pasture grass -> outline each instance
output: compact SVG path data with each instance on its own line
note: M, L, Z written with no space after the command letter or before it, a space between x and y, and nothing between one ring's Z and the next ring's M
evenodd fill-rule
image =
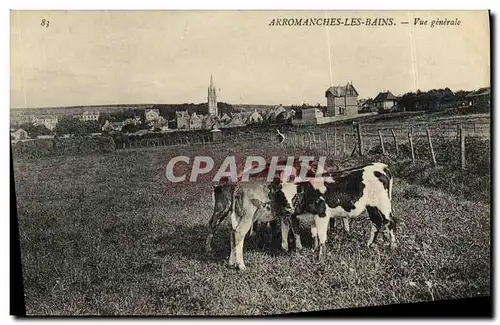
M490 202L491 194L491 144L489 139L487 140L475 137L467 137L465 145L465 170L461 170L460 144L458 139L442 138L436 138L433 143L437 164L436 168L432 162L430 148L428 142L418 139L414 145L416 161L412 163L409 145L405 144L400 146L399 156L394 151L390 146L385 155L381 155L381 146L375 146L366 156L361 158L364 162L382 161L388 164L397 177L404 178L413 184L417 184L442 190L462 197L468 200ZM355 158L353 163L359 163L360 158ZM344 162L354 159L343 159Z
M98 155L44 158L34 161L15 159L14 165L27 314L36 315L259 315L390 304L490 295L490 206L485 202L465 199L454 194L409 183L396 177L393 195L394 213L400 220L396 231L399 247L392 251L380 242L373 250L365 247L370 227L365 214L351 223L351 234L345 234L339 225L335 232L329 234L327 256L323 262L317 262L312 252L309 231L302 229L304 251L287 254L266 242L263 248L257 247L248 239L245 245L246 272L228 268L229 242L229 225L227 221L222 224L213 241L214 252L211 256L204 253L204 243L212 210L210 175L195 183L171 183L166 180L164 170L169 159L177 155L207 155L213 157L218 166L227 155L235 154L241 158L249 154L269 156L273 154L291 154L284 149L271 150L249 143L230 148L215 144L204 146L127 150Z

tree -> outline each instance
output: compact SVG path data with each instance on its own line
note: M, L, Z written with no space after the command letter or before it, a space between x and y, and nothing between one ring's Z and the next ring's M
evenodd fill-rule
M20 128L26 131L31 138L35 138L40 135L48 135L52 134L52 131L48 129L45 125L42 124L38 125L34 125L33 123L24 123L20 125Z
M83 124L86 130L86 133L99 133L101 130L100 124L96 121L84 121Z
M121 132L124 133L135 133L138 129L136 125L132 124L126 124L122 127Z
M86 124L78 119L71 117L64 117L60 120L59 120L56 126L55 131L57 134L65 134L84 135L89 133L88 129Z

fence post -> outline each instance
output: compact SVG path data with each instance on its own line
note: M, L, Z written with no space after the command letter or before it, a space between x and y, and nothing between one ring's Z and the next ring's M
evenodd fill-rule
M356 131L357 135L358 148L360 156L364 155L363 154L363 141L361 133L361 127L359 123L356 123L355 126Z
M459 127L460 133L460 142L461 160L461 166L462 170L465 170L466 161L465 160L465 133L461 122L460 124L460 129Z
M383 140L380 128L378 131L380 143L382 151L382 154L386 155L385 154L385 149Z
M392 134L394 139L394 143L395 147L396 155L399 155L399 153L397 141L396 135L393 129L391 129Z
M433 163L434 167L437 167L437 164L434 151L433 148L432 142L430 134L430 131L428 127L426 130L426 131L429 144L431 152Z
M337 153L337 131L335 127L334 132L334 154L336 157Z
M409 141L411 152L412 161L414 162L415 160L414 146L413 145L412 132L409 132L408 135Z
M343 133L343 155L345 155L346 151L346 135L347 134Z
M329 151L329 142L328 135L328 131L326 131L325 135L326 139L325 137L326 152L328 155Z

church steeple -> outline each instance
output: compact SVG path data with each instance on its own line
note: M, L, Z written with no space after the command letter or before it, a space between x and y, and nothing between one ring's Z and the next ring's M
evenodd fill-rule
M218 116L217 103L217 97L216 90L215 86L213 82L213 77L211 73L210 80L210 84L208 90L208 114Z

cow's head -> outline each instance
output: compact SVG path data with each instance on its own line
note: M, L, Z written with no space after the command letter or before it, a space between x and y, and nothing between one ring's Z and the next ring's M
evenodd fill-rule
M312 186L310 182L303 182L298 184L297 188L297 192L292 201L293 207L295 214L310 213L322 217L326 216L326 203L320 191Z

